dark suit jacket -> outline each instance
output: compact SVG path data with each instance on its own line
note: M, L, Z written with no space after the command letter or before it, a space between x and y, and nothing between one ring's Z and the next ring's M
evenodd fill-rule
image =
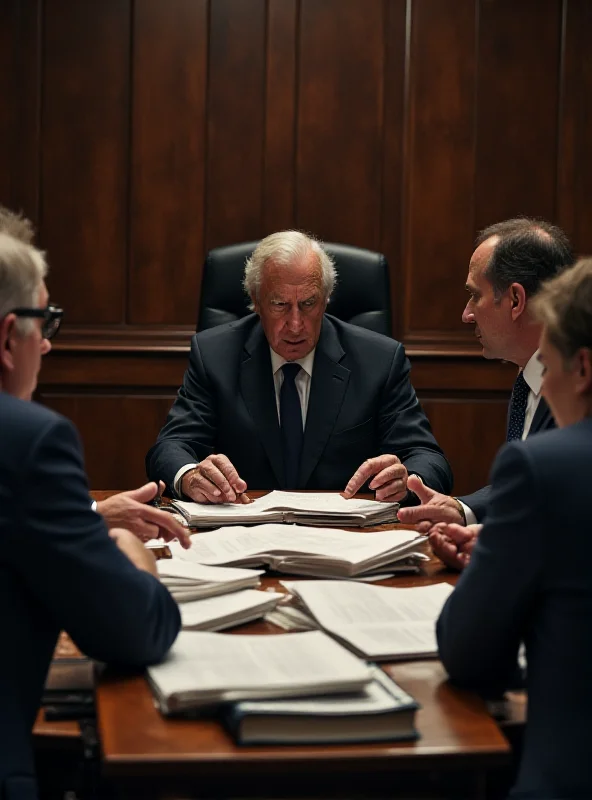
M437 622L440 655L452 679L461 685L485 691L503 690L513 678L519 644L524 640L527 653L528 720L517 784L511 796L551 800L592 797L592 752L590 727L592 719L592 588L589 490L592 473L592 417L564 429L550 431L504 447L494 463L490 509L469 563Z
M482 522L488 507L490 499L491 486L488 485L467 496L458 498L472 510L476 517L477 521ZM550 410L545 400L541 397L538 404L527 438L534 434L555 428L555 422Z
M71 423L46 408L0 393L0 607L2 611L2 655L0 659L0 797L4 800L34 800L36 793L30 735L40 701L44 681L60 629L65 629L86 655L104 661L141 666L162 659L175 638L180 626L179 610L166 589L153 577L136 569L109 538L103 518L91 508L78 438Z
M400 342L325 315L315 354L300 469L299 488L342 490L364 459L386 453L396 454L410 471L421 476L427 485L448 494L452 480L450 468L435 440L409 379L410 366ZM256 314L206 331L193 336L189 366L181 389L157 441L147 455L147 472L151 479L162 479L171 487L178 470L187 463L200 461L212 453L226 454L250 489L285 488L281 443L269 346Z

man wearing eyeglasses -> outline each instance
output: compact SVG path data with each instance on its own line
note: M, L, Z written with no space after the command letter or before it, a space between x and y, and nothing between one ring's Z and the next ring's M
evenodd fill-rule
M179 631L180 619L176 604L157 578L154 559L135 535L123 529L108 530L103 518L91 509L79 440L72 423L52 411L31 402L43 356L51 350L50 338L58 331L62 310L49 305L45 281L46 265L42 254L32 246L0 232L0 608L4 609L2 635L5 646L0 663L0 797L12 800L34 800L37 796L30 737L47 671L60 629L66 630L86 655L99 660L140 667L163 658Z
M153 481L133 490L119 493L97 503L92 503L94 509L104 517L109 528L124 527L144 541L161 537L166 541L177 539L187 548L190 542L187 531L170 515L148 504L164 489L164 483L159 487ZM40 320L42 340L39 358L49 352L51 348L50 341L59 331L64 312L61 308L48 304L48 292L43 282L39 307L16 307L11 309L11 313L20 321L17 325L30 327L32 320ZM32 223L26 218L0 205L0 232L8 235L22 243L33 246L35 233ZM36 384L36 376L41 364L37 363L34 381L29 382L32 386L29 396L23 399L30 399ZM35 370L35 364L32 359L29 369ZM26 377L22 376L27 386Z

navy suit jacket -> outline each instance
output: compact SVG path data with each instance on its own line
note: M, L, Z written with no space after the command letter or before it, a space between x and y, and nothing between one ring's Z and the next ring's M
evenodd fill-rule
M4 800L33 800L37 797L30 737L49 665L60 629L65 629L84 653L99 660L141 667L163 658L180 629L179 610L166 589L154 577L135 568L110 539L102 516L92 511L78 438L71 423L46 408L0 393L0 607L2 611L2 654L0 660L0 797Z
M409 378L410 366L402 345L392 339L325 315L315 354L300 469L298 489L343 490L351 476L367 458L387 453L396 454L410 472L420 475L428 486L448 494L452 481L451 469L433 436ZM146 458L147 472L151 479L163 479L170 488L179 469L187 463L198 462L213 453L226 454L250 489L285 488L281 441L269 346L257 315L250 315L239 321L213 328L193 336L188 370L166 423Z
M478 522L482 522L488 507L490 499L491 486L488 485L467 496L458 498L469 507L473 512ZM555 422L550 410L545 400L541 397L535 412L527 437L547 430L551 430L555 428Z
M518 781L510 797L562 800L592 797L591 723L592 719L592 586L589 490L592 473L592 417L572 426L551 431L503 447L493 467L490 507L469 564L443 610L437 625L440 656L452 679L463 686L487 692L504 690L514 676L519 642L525 641L527 657L528 717Z

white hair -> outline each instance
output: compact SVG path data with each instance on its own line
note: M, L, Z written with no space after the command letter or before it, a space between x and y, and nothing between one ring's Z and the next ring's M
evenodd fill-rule
M306 261L312 253L316 254L322 275L322 281L325 298L328 302L336 283L337 273L333 260L324 249L319 241L302 232L294 230L287 230L274 233L261 240L251 256L246 261L244 274L243 287L252 300L258 300L261 283L263 268L267 262L272 262L276 265L287 267L298 261ZM252 302L248 308L255 310Z
M47 265L43 253L33 246L17 239L5 233L0 233L0 320L4 319L13 309L25 307L36 307L41 286L47 272ZM27 335L33 328L34 320L20 317L15 324L20 335Z

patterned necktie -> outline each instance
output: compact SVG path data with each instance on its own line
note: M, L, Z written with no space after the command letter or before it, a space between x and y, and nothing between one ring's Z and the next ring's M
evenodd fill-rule
M530 389L521 372L520 372L514 384L510 402L507 436L507 441L520 440L523 433L526 413L527 401Z
M300 400L294 380L302 368L297 363L286 363L282 366L283 376L283 381L280 391L280 422L286 484L286 489L297 489L298 478L303 439L303 421Z

